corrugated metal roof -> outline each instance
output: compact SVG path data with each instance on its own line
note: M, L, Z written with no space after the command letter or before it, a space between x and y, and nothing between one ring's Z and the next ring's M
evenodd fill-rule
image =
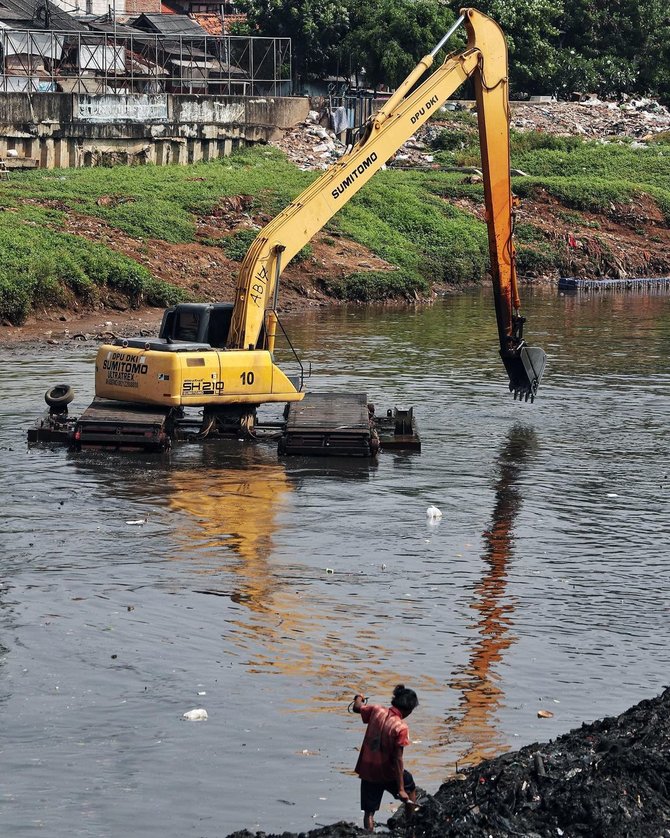
M111 35L116 34L119 39L133 35L137 35L137 30L127 25L107 21L108 20L106 15L102 20L89 20L88 25L92 31L98 33L100 32Z
M48 0L0 0L0 21L8 24L8 28L37 29L52 31L86 31L87 27L74 17Z
M137 18L132 25L137 29L171 35L186 35L190 36L203 37L207 34L204 29L186 15L166 14L158 14L144 13Z

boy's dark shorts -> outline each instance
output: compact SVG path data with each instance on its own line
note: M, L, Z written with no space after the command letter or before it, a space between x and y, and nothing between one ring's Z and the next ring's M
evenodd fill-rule
M397 783L375 783L361 779L361 809L365 812L375 812L379 810L384 791L388 791L394 798L398 799L398 788ZM405 769L403 775L404 787L405 791L409 794L415 790L415 784L412 775Z

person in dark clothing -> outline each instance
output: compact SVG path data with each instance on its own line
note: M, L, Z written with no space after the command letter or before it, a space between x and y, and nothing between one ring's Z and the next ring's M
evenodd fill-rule
M415 692L401 684L394 689L391 705L388 709L380 705L367 705L365 697L359 694L354 697L352 711L360 715L367 728L355 770L361 779L361 808L364 812L364 828L370 832L374 831L374 815L379 808L385 790L405 803L408 813L413 812L416 799L416 787L412 776L404 767L403 757L404 749L410 742L408 725L405 720L418 705L418 699Z

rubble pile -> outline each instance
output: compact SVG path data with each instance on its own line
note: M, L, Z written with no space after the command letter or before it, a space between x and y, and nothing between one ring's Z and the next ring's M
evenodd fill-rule
M511 127L520 131L537 130L560 135L580 135L590 139L601 139L629 138L640 140L652 138L654 134L670 130L670 110L653 99L632 99L621 102L604 102L594 97L580 102L511 102Z
M511 103L511 127L519 131L538 131L567 136L578 135L588 139L616 140L626 138L642 143L662 132L670 131L670 110L653 99L631 99L620 102L605 102L595 98L574 102L566 102L543 98L539 101ZM324 170L339 159L346 150L345 144L327 126L328 116L311 110L306 120L285 133L272 144L284 151L292 162L303 170ZM392 163L393 167L437 168L431 144L443 130L464 131L464 124L458 115L459 111L474 110L474 102L450 102L440 110L439 117L426 123L394 155Z
M327 118L323 118L317 111L310 111L307 119L285 133L277 140L270 143L284 152L290 161L303 170L325 170L345 153L346 148L344 143L340 141L333 131L326 128L323 123L327 123Z
M530 745L467 769L440 787L434 796L424 794L418 800L420 806L408 831L401 809L387 823L392 835L420 838L510 838L517 835L526 838L576 838L581 835L587 838L668 838L670 832L670 688L652 700L645 700L620 715L584 725L548 743ZM353 838L367 834L357 827L340 823L302 834L301 838ZM252 833L245 830L227 838L253 838ZM284 832L282 838L299 838Z

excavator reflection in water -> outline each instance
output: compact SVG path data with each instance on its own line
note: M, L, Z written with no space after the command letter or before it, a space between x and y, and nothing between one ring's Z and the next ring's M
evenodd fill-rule
M533 454L537 444L535 433L532 428L516 425L510 431L499 457L499 477L495 486L495 504L490 528L484 532L485 549L483 556L485 571L475 590L475 599L471 606L478 614L476 626L480 638L473 647L469 661L456 672L448 686L460 692L461 717L446 719L447 728L446 743L469 743L459 756L459 763L473 764L495 756L507 749L500 738L495 715L504 700L504 693L497 684L495 668L501 661L504 653L516 640L510 629L514 605L506 596L508 571L513 554L515 522L521 507L522 497L516 485L524 464Z
M169 502L172 509L187 514L183 537L201 556L226 554L225 563L203 565L203 576L223 571L234 574L236 583L223 589L204 583L199 593L225 596L249 610L228 622L228 642L245 647L250 673L271 673L323 685L305 700L312 711L334 712L349 694L352 683L363 674L368 684L384 684L388 680L389 640L368 622L367 600L342 602L342 591L331 594L324 585L314 597L315 579L299 560L292 566L271 561L283 513L290 514L297 479L281 464L261 459L255 447L232 468L218 467L207 455L208 469L172 470L169 480ZM423 779L443 777L446 755L459 747L458 763L475 763L506 750L497 727L496 715L505 697L497 682L495 669L515 639L509 628L515 605L506 599L508 570L513 554L515 523L523 501L517 484L524 465L533 454L537 444L533 429L517 425L511 429L499 456L499 476L495 485L495 500L490 527L484 533L484 571L471 606L478 616L476 627L479 636L465 666L455 672L448 686L461 694L459 714L445 720L417 717L416 731L420 737L437 745L422 756ZM423 693L439 694L440 683L428 673L398 672L397 677L409 679ZM353 478L349 462L343 474ZM355 479L371 473L365 468ZM231 563L229 549L237 560Z
M320 475L341 483L367 481L372 473L368 461L361 461L359 469L349 461L330 461L327 469L304 464L290 471L254 446L248 446L233 468L222 465L232 460L221 453L218 445L203 449L202 465L171 470L164 484L170 509L185 515L176 532L185 549L174 555L192 557L194 565L199 565L200 582L194 589L200 594L225 597L245 607L245 611L227 618L225 642L244 653L250 674L273 673L310 686L309 695L294 700L310 712L337 712L361 678L374 685L388 682L389 640L371 624L367 597L343 599L342 584L359 586L367 581L357 572L349 575L338 570L336 577L327 575L325 557L314 568L307 557L293 556L283 563L281 546L282 516L294 516L293 497L303 480L311 486ZM397 672L425 692L439 690L439 683L428 674L418 677L409 673ZM330 579L338 583L331 593Z
M362 679L379 690L391 687L389 669L396 680L410 682L420 694L439 696L443 688L438 679L410 663L404 669L397 660L413 660L415 638L401 631L391 639L382 627L388 618L370 622L370 604L376 600L377 579L354 573L350 578L338 571L336 588L330 590L325 561L314 567L301 555L284 561L281 542L284 523L295 515L294 497L302 482L313 487L315 477L358 482L368 480L371 473L367 460L357 470L346 460L340 471L332 459L327 470L310 465L289 469L260 446L237 447L231 442L230 447L210 445L192 449L193 458L163 472L146 474L152 485L160 478L161 494L181 520L171 533L177 541L170 552L176 560L189 563L195 592L225 598L244 608L226 616L224 642L234 654L242 651L249 674L276 674L309 687L303 698L294 702L310 712L338 713ZM500 453L491 525L484 533L484 573L473 594L478 636L466 665L455 672L448 686L460 693L460 713L444 720L438 713L418 715L412 732L427 745L415 749L414 760L421 760L422 779L426 783L443 779L445 766L457 751L459 763L475 763L506 749L498 731L496 715L505 697L497 682L495 669L515 639L509 630L514 607L506 598L508 572L513 553L515 523L521 507L521 494L516 483L537 445L534 430L516 425L510 432ZM123 485L144 495L145 488L138 477ZM423 606L419 598L408 614L419 614ZM346 595L352 585L360 591L360 598ZM76 463L82 469L94 466L87 460Z
M172 511L187 513L190 524L179 530L179 534L198 557L217 556L216 565L203 567L202 574L210 574L217 569L232 571L238 584L225 592L234 601L245 605L253 611L272 611L272 602L279 586L267 560L273 549L273 536L280 527L277 518L288 508L293 487L282 464L261 459L258 451L247 449L237 461L227 457L227 466L220 466L207 449L203 449L203 463L201 467L174 470L170 471L168 499ZM230 556L229 550L238 560L231 564L229 560L221 567L221 555ZM211 588L203 593L225 593Z
M332 459L327 470L310 465L289 469L261 446L238 447L230 444L190 449L196 456L177 468L145 474L152 487L160 479L161 495L181 520L171 533L177 541L170 552L176 560L189 563L196 593L225 597L245 609L227 617L224 642L244 654L249 672L279 675L310 686L304 699L305 707L314 712L337 713L361 680L380 689L389 684L389 667L397 680L411 682L420 694L438 696L443 688L438 679L410 664L406 670L393 665L394 654L413 660L415 638L402 632L390 639L385 628L388 618L370 622L370 604L376 600L377 580L372 576L336 574L337 587L331 590L325 576L325 560L314 567L301 555L283 562L281 539L284 516L287 522L295 515L294 496L303 481L312 487L315 476L344 481L366 481L372 474L367 460L357 469L345 460L340 471ZM523 501L517 483L537 444L533 429L517 425L511 429L498 457L499 472L490 527L484 532L483 573L472 602L478 636L466 664L454 672L448 686L460 693L460 711L445 720L437 714L418 716L412 728L417 737L436 746L415 754L421 761L423 782L443 779L447 753L450 765L456 752L459 763L475 763L506 750L499 733L496 715L505 698L496 680L496 668L515 639L510 628L515 605L507 599L507 578L513 555L515 523ZM147 497L140 472L122 486L136 496ZM99 477L100 461L78 460L77 469L93 468ZM111 460L109 486L119 474ZM360 597L346 596L351 585L360 590ZM423 609L420 599L411 606L415 615Z

